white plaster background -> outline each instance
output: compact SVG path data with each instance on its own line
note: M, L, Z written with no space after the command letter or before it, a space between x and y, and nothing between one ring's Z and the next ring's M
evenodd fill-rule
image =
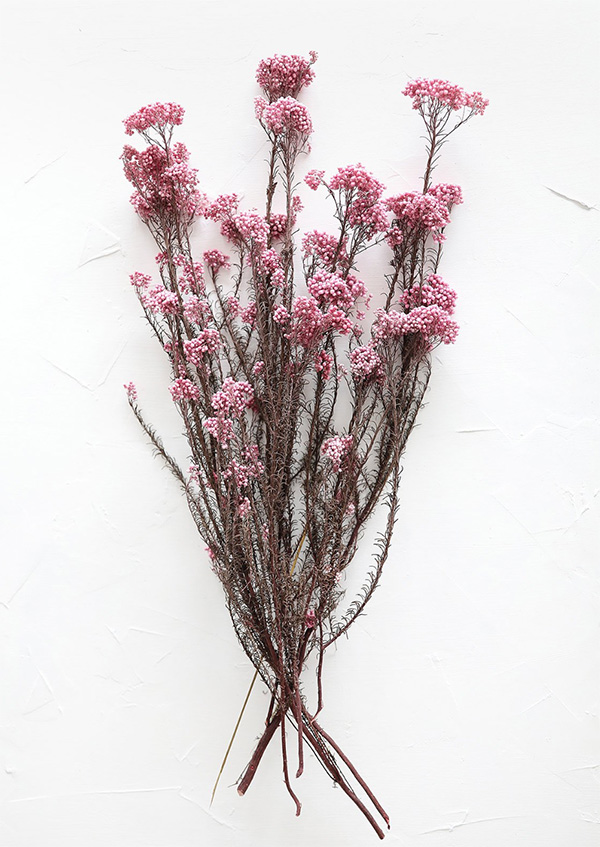
M284 845L363 847L377 838L340 791L334 790L312 758L297 786L304 808L298 820L282 783L278 746L272 745L247 796L240 799L232 786L249 758L268 703L260 685L253 694L214 804L209 810L210 789L253 672L234 638L222 599L183 499L129 412L121 385L133 378L148 416L180 456L186 452L167 390L167 370L128 284L129 272L152 269L153 246L130 206L119 162L123 117L150 101L180 101L188 111L181 133L207 192L243 191L248 204L262 203L264 143L253 118L254 72L259 59L277 52L319 52L316 83L304 94L316 126L312 152L299 171L362 161L395 192L417 187L423 160L420 122L399 92L411 76L439 76L485 93L492 105L448 144L437 178L463 185L466 203L454 211L441 273L459 290L459 342L437 352L428 400L406 454L399 521L387 572L366 615L327 662L324 724L354 759L392 816L389 842L407 847L585 847L597 844L600 806L598 787L598 357L597 4L593 2L470 3L162 3L158 2L24 3L2 6L2 394L0 624L0 844L10 847L274 847Z

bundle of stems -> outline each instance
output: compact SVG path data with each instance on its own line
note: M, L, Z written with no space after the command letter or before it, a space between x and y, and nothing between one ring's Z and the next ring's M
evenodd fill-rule
M275 56L260 63L256 76L264 94L255 101L255 112L269 142L265 211L240 210L237 195L222 195L211 201L201 192L185 146L172 140L174 128L182 122L184 109L172 103L158 103L142 108L124 121L127 134L139 133L148 145L143 151L126 145L122 158L126 177L134 187L132 203L157 244L158 283L138 271L131 278L146 317L170 361L173 379L170 390L182 419L192 466L184 472L141 413L134 384L126 385L132 409L154 446L183 488L192 515L222 586L237 638L271 694L264 731L239 782L238 793L246 793L269 742L279 735L285 784L299 815L301 806L291 783L287 727L294 729L297 778L303 773L306 746L383 839L376 813L389 828L389 817L351 761L321 724L324 655L362 613L377 587L390 547L397 508L401 457L424 397L430 374L430 352L437 344L454 342L458 328L452 317L456 294L437 273L451 207L462 200L458 186L431 183L433 170L449 134L488 105L482 98L441 80L414 80L405 89L426 126L427 158L421 190L384 198L384 186L361 165L343 166L328 180L323 171L310 171L304 179L310 189L326 192L332 205L333 232L305 231L299 250L297 221L302 205L295 174L298 157L307 150L313 122L298 95L313 79L314 52L309 57ZM353 560L367 521L383 501L388 515L358 596L342 608L344 573ZM372 247L386 251L390 260L380 309L371 310L369 286L357 276L359 256ZM193 258L191 230L197 217L219 224L231 256L218 249L205 250L202 262ZM316 706L309 709L302 685L303 670L312 653L316 670Z

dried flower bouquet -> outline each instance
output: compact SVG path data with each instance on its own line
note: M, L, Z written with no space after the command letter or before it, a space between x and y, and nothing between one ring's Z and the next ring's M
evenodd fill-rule
M265 211L241 210L236 194L219 196L211 202L201 192L185 146L172 140L174 127L182 123L184 108L172 103L148 105L124 120L127 135L140 134L148 146L141 151L126 145L122 158L126 177L135 188L131 201L157 244L158 285L142 272L131 277L143 311L172 365L171 395L180 413L189 446L191 466L185 473L141 414L134 384L126 386L131 407L153 444L184 489L190 509L222 587L238 640L271 693L265 728L237 789L244 795L270 741L279 734L285 783L299 814L301 805L291 785L288 725L295 731L296 777L303 773L305 744L383 838L376 812L389 828L389 817L353 764L317 720L323 705L323 655L362 613L376 588L389 550L396 513L401 457L428 385L432 348L455 340L458 328L453 316L456 294L437 272L451 208L463 200L459 186L432 183L432 174L442 146L454 130L487 107L483 97L440 80L415 80L404 88L426 127L427 157L422 189L384 198L384 186L360 164L342 167L328 179L323 171L311 170L304 180L309 189L329 194L334 225L330 232L305 230L299 249L296 237L302 203L295 177L296 159L307 150L313 122L297 97L313 81L316 53L309 57L275 56L260 63L256 76L264 95L255 100L255 112L269 142ZM343 574L355 556L364 525L383 499L388 516L360 595L338 612L344 597ZM388 253L390 270L383 281L380 308L369 308L371 293L356 269L360 254L373 247ZM230 246L227 255L217 248L204 251L202 262L194 259L190 229L198 217L217 223ZM302 674L310 654L314 654L318 700L312 709L303 694Z

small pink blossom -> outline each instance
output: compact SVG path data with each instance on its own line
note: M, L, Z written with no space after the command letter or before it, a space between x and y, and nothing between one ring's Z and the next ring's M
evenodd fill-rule
M314 628L316 621L316 615L315 610L311 608L307 610L305 618L305 624L307 628Z
M123 385L127 393L128 401L133 404L137 399L137 390L135 384L132 382Z
M427 193L432 195L445 204L449 210L455 205L463 203L462 191L460 187L452 184L442 183L430 187Z
M176 401L187 400L198 401L200 398L200 392L198 387L189 379L180 377L176 379L170 387L170 391L174 400Z
M307 108L292 97L282 97L269 104L264 98L256 98L255 105L256 116L265 128L277 135L294 132L307 137L313 132L312 123Z
M149 129L156 129L160 131L167 125L181 125L185 112L182 106L172 103L156 103L151 105L143 107L123 121L125 128L126 134L131 136L135 132L144 133Z
M453 314L457 296L455 291L444 281L442 277L436 274L430 274L426 279L422 285L415 285L404 291L399 300L406 309L413 309L419 306L427 306L436 305L449 314Z
M309 59L296 55L275 55L270 58L262 60L259 64L256 75L257 81L271 102L282 97L297 97L301 89L309 85L314 78L314 72L310 66L317 60L317 53L311 50Z
M184 342L184 348L187 361L191 364L198 366L202 364L204 357L217 351L221 346L221 338L219 332L213 328L208 328L200 332L198 337Z
M210 307L208 301L195 295L190 295L184 303L183 312L186 319L193 323L200 324L210 315Z
M307 173L304 179L305 183L313 190L317 190L320 184L322 183L325 172L324 170L313 169Z
M353 376L356 381L374 379L379 381L384 377L382 362L381 358L371 345L356 347L350 354L351 370Z
M332 461L334 471L339 471L343 460L349 453L353 443L353 437L350 435L346 436L335 436L324 441L321 448L321 454Z
M400 228L403 233L411 229L431 231L433 241L441 242L445 240L443 229L450 221L448 207L444 201L430 193L424 194L417 192L408 192L403 194L388 198L385 202L386 207L395 215L394 227Z
M330 378L334 359L333 356L324 350L320 350L315 359L315 370L321 374L322 379L326 381Z
M275 308L273 315L273 320L277 323L281 325L287 325L291 318L290 314L284 306L280 305Z
M238 513L241 518L243 518L247 516L251 509L250 501L248 497L244 497L240 502L238 508Z
M234 437L233 423L231 419L220 417L210 417L205 420L203 425L209 434L213 436L218 443L227 448L229 443Z
M206 264L216 273L221 269L230 267L229 257L217 249L204 252L203 257Z
M218 414L223 415L232 414L237 417L241 416L245 409L252 406L254 399L254 391L252 386L246 381L235 381L232 377L227 377L224 381L221 389L212 395L211 402L212 407Z
M412 98L413 110L432 109L436 103L446 106L451 110L469 109L473 114L483 114L490 101L484 99L482 93L477 91L469 94L461 87L440 79L428 79L418 78L407 84L402 93Z
M138 290L145 289L149 286L152 281L151 276L138 272L136 272L130 275L130 279L133 286Z

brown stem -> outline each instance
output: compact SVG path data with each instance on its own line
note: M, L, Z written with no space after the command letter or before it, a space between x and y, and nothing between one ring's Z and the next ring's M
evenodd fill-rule
M238 786L238 793L241 797L245 794L254 777L261 759L270 741L281 722L281 713L279 710L271 720L260 739L254 753Z

